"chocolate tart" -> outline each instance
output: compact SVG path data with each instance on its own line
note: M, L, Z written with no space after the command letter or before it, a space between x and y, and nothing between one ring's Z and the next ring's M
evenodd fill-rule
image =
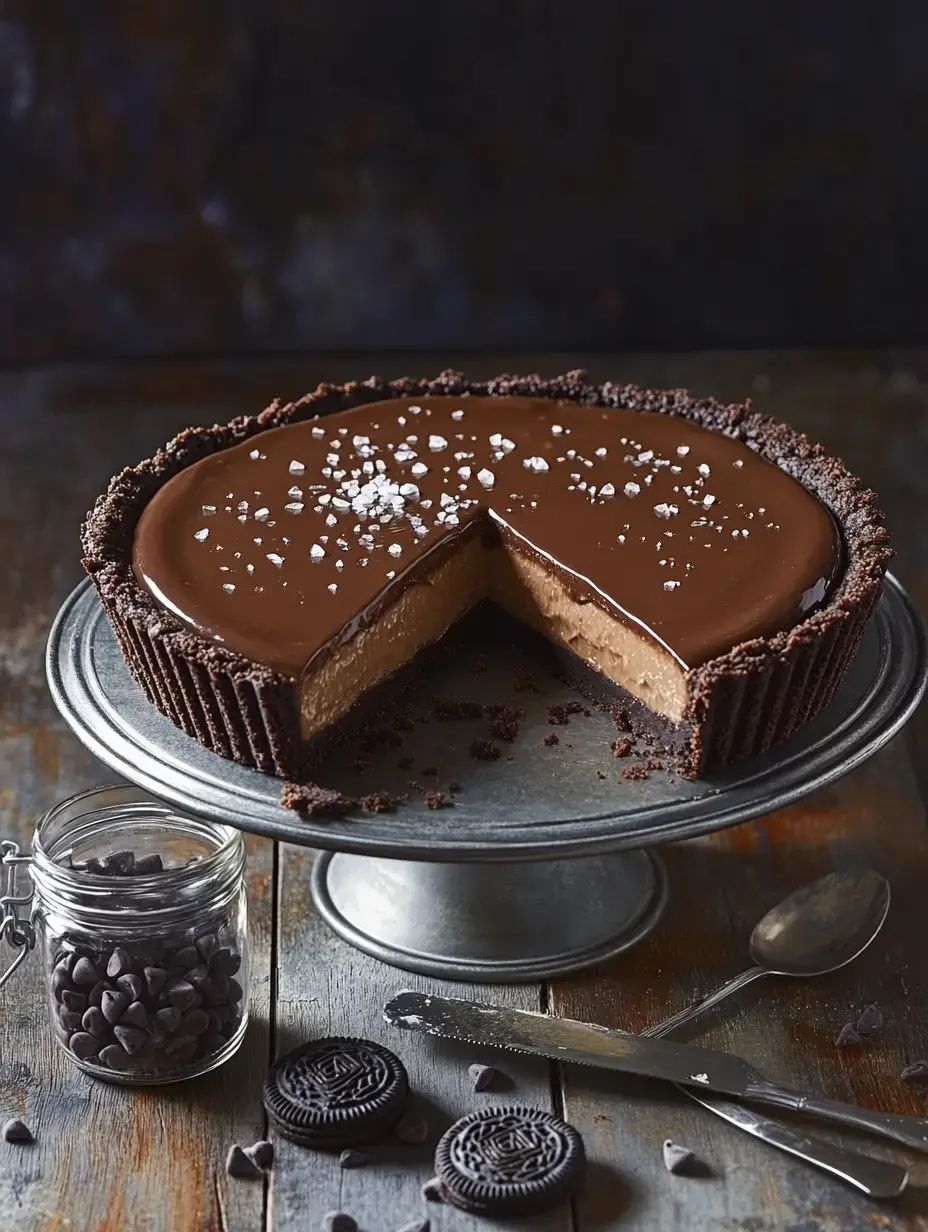
M531 640L587 697L615 711L618 721L676 753L679 772L691 778L768 749L817 715L833 696L879 598L891 547L876 500L838 461L794 431L741 405L615 384L590 385L580 371L553 378L503 376L481 383L445 371L433 380L369 381L329 387L222 426L184 431L153 457L115 476L82 527L83 558L131 671L150 701L182 729L218 754L283 778L306 781L331 743L357 731L409 681L483 622L501 622L507 636Z

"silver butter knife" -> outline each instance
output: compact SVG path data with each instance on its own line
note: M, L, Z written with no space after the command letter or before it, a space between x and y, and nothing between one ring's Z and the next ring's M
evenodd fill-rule
M591 1024L513 1009L409 991L398 994L384 1007L384 1019L395 1026L487 1046L503 1048L670 1081L698 1091L713 1091L794 1111L885 1137L928 1155L928 1122L914 1117L881 1113L791 1090L765 1080L748 1062L734 1054L616 1031ZM894 1196L904 1185L904 1169L898 1170L902 1186L884 1196Z
M910 1180L909 1170L899 1165L840 1145L813 1134L807 1134L764 1115L756 1109L709 1092L676 1085L679 1092L715 1115L764 1142L826 1172L874 1199L884 1200L900 1197ZM653 1038L663 1038L676 1027L676 1015L666 1021L645 1029L641 1034Z

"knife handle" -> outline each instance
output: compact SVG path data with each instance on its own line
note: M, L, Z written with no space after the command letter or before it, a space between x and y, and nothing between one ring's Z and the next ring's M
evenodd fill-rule
M759 1081L747 1085L742 1098L791 1110L887 1138L924 1154L928 1154L928 1121L911 1116L882 1113L856 1106L793 1091L768 1082Z
M744 1120L745 1109L720 1098L705 1096L690 1088L680 1088L702 1106L761 1140L823 1170L856 1188L871 1198L888 1200L898 1197L905 1190L909 1177L908 1171L900 1165L845 1148L815 1136L801 1134L787 1125L752 1115L749 1126Z

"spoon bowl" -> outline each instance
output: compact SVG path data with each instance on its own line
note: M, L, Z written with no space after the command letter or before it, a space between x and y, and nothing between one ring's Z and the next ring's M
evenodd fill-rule
M827 974L848 964L863 952L877 936L886 918L890 904L890 887L886 879L872 869L858 871L830 873L798 889L767 913L754 928L750 941L750 954L755 963L771 974L798 977L811 977Z
M848 964L867 948L877 936L886 918L890 903L890 884L874 870L867 869L856 872L830 873L795 891L765 915L754 928L750 942L750 952L755 965L696 1003L688 1006L646 1034L664 1035L690 1022L765 975L811 977L830 973Z

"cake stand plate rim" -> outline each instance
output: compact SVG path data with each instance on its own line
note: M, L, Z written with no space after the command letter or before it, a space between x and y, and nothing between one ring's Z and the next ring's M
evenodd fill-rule
M389 858L440 861L521 861L591 856L697 836L742 823L796 801L861 765L899 732L921 701L928 681L928 638L922 617L898 579L888 573L881 602L865 635L866 652L875 667L868 680L860 680L863 649L847 673L851 684L813 724L773 751L696 784L667 784L667 799L636 811L634 790L619 789L616 809L563 821L551 816L531 825L508 825L502 810L489 799L485 824L455 834L454 809L417 818L399 813L352 819L303 820L279 807L281 780L224 760L181 732L145 699L122 662L90 579L83 580L64 601L49 633L45 667L50 691L61 716L85 746L116 773L174 807L279 840L322 849ZM112 695L104 694L95 655L107 660Z

